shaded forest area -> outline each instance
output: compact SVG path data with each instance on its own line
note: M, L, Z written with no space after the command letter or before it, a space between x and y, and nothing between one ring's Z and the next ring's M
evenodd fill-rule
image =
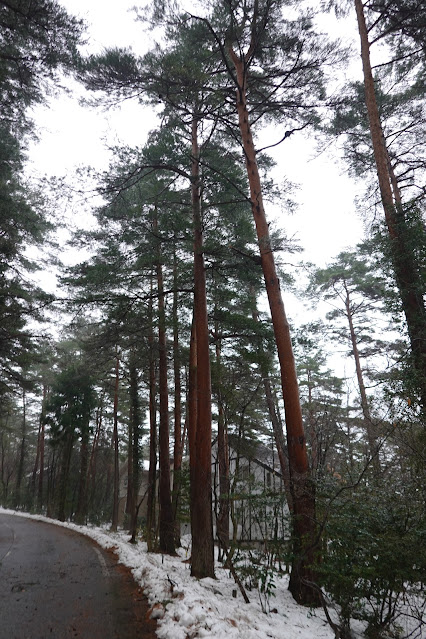
M336 70L345 70L351 55L341 44L316 31L316 14L303 3L278 0L221 0L191 9L157 1L135 15L142 27L161 34L160 43L140 57L128 49L107 49L100 55L81 56L85 25L53 0L0 2L0 154L0 504L75 522L119 525L120 478L126 489L125 522L132 542L143 536L151 551L175 554L184 522L190 526L192 540L191 575L214 578L214 545L244 594L246 587L271 588L273 572L290 571L290 591L298 603L315 606L338 605L338 621L328 618L337 637L351 637L351 619L363 619L368 637L397 636L401 614L413 616L421 633L425 610L426 540L426 460L425 163L425 102L426 6L424 0L331 1L326 8L357 26L363 80L334 89ZM116 148L109 169L95 176L99 203L92 210L96 225L75 233L70 244L88 255L86 260L65 269L57 242L67 187L54 200L51 187L32 181L25 172L27 144L37 136L30 109L46 101L67 73L84 85L92 105L107 107L129 99L158 112L158 125L142 148ZM269 222L268 208L285 207L291 195L271 180L273 162L261 144L262 126L275 126L278 146L294 135L314 136L324 144L343 143L347 173L362 182L364 193L358 204L366 223L364 242L336 255L330 239L328 266L289 267L298 248ZM282 296L283 288L310 307L308 323L289 323ZM249 469L261 446L272 453L267 465L278 480L261 482ZM43 290L40 261L58 267L60 280L58 295ZM255 539L237 534L248 512L257 525ZM354 375L341 378L331 367L337 351Z

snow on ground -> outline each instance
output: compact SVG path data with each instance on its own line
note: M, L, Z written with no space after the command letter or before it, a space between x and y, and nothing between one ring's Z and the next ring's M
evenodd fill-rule
M180 548L177 557L148 553L145 541L133 545L128 543L129 535L125 532L111 533L107 529L64 523L41 516L28 514L0 508L0 513L13 514L63 526L91 537L102 547L114 550L121 563L132 569L135 581L142 586L152 608L152 616L158 619L157 636L162 639L333 639L335 635L324 619L322 611L312 611L296 604L287 589L289 579L283 578L276 582L275 597L271 597L270 606L273 611L266 615L263 611L256 591L248 592L250 603L246 605L229 572L216 564L216 579L209 578L198 580L190 576L190 565L184 561L188 558L189 548Z

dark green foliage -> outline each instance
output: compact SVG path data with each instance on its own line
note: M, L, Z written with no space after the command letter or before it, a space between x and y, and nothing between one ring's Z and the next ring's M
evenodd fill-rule
M68 70L75 65L78 56L77 49L83 24L67 15L64 9L52 0L33 2L25 0L11 0L11 2L0 2L0 394L15 392L16 387L23 384L23 366L28 363L35 344L28 323L40 320L42 307L52 299L35 286L30 277L36 265L26 254L27 249L41 246L52 226L48 221L43 200L22 177L26 134L34 132L27 116L29 107L44 100L48 86L58 81L60 70Z
M341 454L347 449L347 429L349 417L349 408L343 405L344 391L343 385L344 380L336 376L327 366L327 360L325 352L325 339L327 332L327 325L321 322L316 322L300 326L295 333L294 349L297 366L301 400L313 476L318 480L331 469L338 472L348 463L350 455Z
M87 428L95 405L95 394L92 380L86 366L77 365L59 372L52 386L46 409L48 417L47 421L51 425L52 439L52 444L58 444L67 439L70 433L72 438L77 437Z
M399 82L392 76L392 91L388 86L390 78L387 71L379 72L375 85L376 97L392 168L405 199L421 200L426 162L425 152L426 130L424 125L425 117L424 87L407 85L404 78ZM333 135L344 135L344 151L353 175L365 182L367 174L373 186L375 178L375 167L364 94L364 84L357 82L348 85L336 109L330 130Z
M81 449L80 453L81 469L80 484L81 490L85 489L87 478L87 468L86 461L88 452L87 447L89 436L90 422L96 403L96 394L93 387L93 381L85 366L77 363L59 372L52 386L51 392L46 407L46 421L50 428L51 445L60 451L61 459L61 465L57 491L57 515L60 520L64 520L66 516L70 516L71 512L69 502L69 479L74 445L77 440L81 439Z
M392 243L383 225L375 225L372 230L371 237L360 246L362 255L367 255L374 260L377 269L381 274L381 278L384 285L382 296L384 307L392 316L392 326L401 333L401 342L397 344L395 354L396 364L386 377L390 389L399 396L410 399L410 405L419 403L425 384L422 373L416 365L412 352L407 351L405 344L408 340L407 331L403 318L403 310L401 298L393 277L393 262L394 256ZM423 301L426 288L426 234L422 211L416 202L411 202L403 206L404 214L398 218L398 223L401 228L408 256L413 256L419 269L419 275L416 288L413 292L416 298Z
M339 606L342 625L349 629L351 618L364 620L367 624L367 634L371 637L378 637L398 624L399 616L405 614L402 607L404 596L420 594L422 587L422 581L426 572L425 536L426 512L416 493L415 485L401 486L393 479L380 489L373 489L365 484L356 487L341 487L326 521L322 562L318 568L322 585L326 591Z
M36 266L25 254L26 248L40 246L51 226L40 208L40 204L22 180L20 175L22 168L22 156L18 144L5 125L0 122L0 316L0 396L7 392L11 392L22 379L21 369L34 347L34 341L28 328L28 321L40 319L43 305L50 301L51 297L45 294L31 282L31 272Z
M426 5L425 0L373 0L370 6L371 10L375 15L380 17L380 24L382 37L388 37L393 47L400 54L410 52L412 56L421 59L421 53L426 58Z
M32 104L43 101L51 81L57 81L60 69L74 69L79 59L78 45L81 41L83 26L82 22L68 15L64 9L54 0L13 0L0 3L0 101L2 108L1 118L21 127L27 117L26 109Z

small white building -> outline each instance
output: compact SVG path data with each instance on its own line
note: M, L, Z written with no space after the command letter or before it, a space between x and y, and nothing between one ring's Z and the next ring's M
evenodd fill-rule
M241 440L234 436L229 436L230 494L230 537L245 542L259 542L289 538L289 512L284 490L283 480L277 456L273 449L260 442ZM119 524L124 525L127 496L128 469L127 462L121 465L119 491ZM212 447L212 491L214 519L215 524L218 509L219 483L219 473L216 441ZM140 473L140 483L138 500L142 502L139 511L139 517L144 521L147 511L148 470L142 469ZM181 521L181 531L184 535L190 530L189 521ZM188 471L188 459L183 461L183 472ZM183 501L188 501L189 496L183 496ZM171 474L173 479L173 469Z

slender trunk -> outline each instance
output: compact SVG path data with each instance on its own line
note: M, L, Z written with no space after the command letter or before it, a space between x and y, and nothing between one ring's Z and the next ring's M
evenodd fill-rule
M66 506L68 487L68 483L70 467L74 441L74 433L72 432L67 433L66 439L62 453L58 491L58 521L65 521L66 513Z
M351 309L349 293L345 283L346 296L345 300L346 316L348 320L352 350L354 358L357 378L361 401L361 407L364 419L365 428L366 428L369 453L372 459L374 472L377 479L380 475L380 463L378 453L376 436L374 430L374 424L372 419L368 400L362 371L361 362Z
M114 465L113 488L113 498L112 519L111 530L116 532L118 525L119 495L119 449L118 426L118 403L119 381L119 366L120 364L118 348L117 346L115 355L116 359L115 366L114 401L113 406L113 445Z
M54 470L55 462L55 451L49 457L47 471L47 480L46 503L46 517L52 517L52 514L54 506L55 482L55 468Z
M37 506L39 511L43 508L43 488L44 480L45 436L45 410L47 394L47 386L43 384L43 391L42 408L40 418L40 438L39 445L40 451L39 474L38 489L37 502Z
M19 456L17 477L16 484L16 495L15 497L16 505L21 505L21 491L22 483L24 472L24 467L26 452L27 423L26 420L26 394L24 389L23 391L23 406L22 421L21 442Z
M153 326L152 298L153 290L153 277L151 277L151 293L149 309L149 344L150 350L149 373L149 402L150 436L149 462L148 479L147 512L147 543L149 551L153 550L153 532L155 528L156 479L157 467L157 426L156 417L157 413L156 400L156 363L154 343Z
M167 350L165 316L161 245L159 240L158 245L157 268L158 314L159 323L158 334L159 356L159 411L160 415L159 428L159 463L160 467L159 484L159 546L161 551L170 554L175 554L174 528L171 495L170 457L169 444L169 423ZM158 231L156 216L153 222L154 232Z
M176 544L180 546L180 534L179 523L177 515L179 501L181 482L182 455L183 449L181 417L181 384L180 361L179 338L178 297L178 268L176 250L176 245L174 245L173 264L173 349L174 375L174 466L172 503L173 517L175 524L175 534Z
M88 501L88 506L92 504L95 498L96 488L96 467L97 455L102 428L103 408L103 396L102 394L100 404L96 411L95 422L96 426L90 456L88 474L88 486L90 484L90 498ZM110 465L108 462L107 479L107 485L110 475Z
M317 543L314 488L311 478L301 411L296 370L288 322L286 316L276 269L263 202L260 179L246 101L246 60L240 58L230 47L229 52L237 74L237 108L241 138L245 156L252 208L257 234L263 272L279 360L286 421L290 474L293 502L294 559L291 574L289 588L297 602L306 604L318 602L318 595L308 583L315 581L313 567Z
M370 60L370 47L362 0L354 0L360 37L365 93L365 99L378 181L390 242L395 278L399 291L406 320L417 384L423 409L426 410L426 312L423 297L424 293L416 257L407 237L407 225L397 181L391 167L380 118Z
M191 329L189 359L187 403L187 422L188 442L189 456L190 462L189 466L190 480L190 510L191 532L192 534L193 510L193 505L195 502L195 483L196 477L194 473L196 456L196 447L197 409L197 348L195 318L195 311L194 309Z
M218 539L225 552L229 546L230 528L230 477L228 437L223 408L221 380L221 341L218 335L218 328L216 324L215 332L216 336L216 360L218 383L218 435L217 439L218 453L219 481L219 510L216 525Z
M317 475L320 463L319 454L319 445L316 424L315 416L313 408L313 393L312 372L309 367L307 371L308 409L308 422L310 434L311 448L311 467L314 478Z
M81 435L80 456L80 470L78 494L77 505L75 519L77 524L84 524L85 522L87 507L87 483L89 460L89 422L83 426Z
M192 545L192 555L191 574L197 578L214 577L214 551L212 505L211 440L212 436L211 409L211 382L205 270L204 265L201 206L201 193L198 136L198 119L194 113L192 123L191 192L194 236L194 313L197 348L197 416L195 438L195 455L190 460L192 480L194 484L192 492L193 500L191 515Z
M140 427L141 423L140 412L140 406L138 388L138 373L136 363L136 357L134 352L131 352L129 364L130 382L130 413L131 435L131 465L132 469L131 474L131 510L130 514L131 522L130 528L131 538L131 544L136 542L138 512L138 501L140 478Z
M268 410L273 430L274 438L279 460L284 488L288 506L290 513L293 513L293 500L291 486L287 449L284 434L282 421L277 408L272 389L269 377L269 372L266 366L261 364L261 371L263 379L263 383ZM256 308L251 315L256 322L259 322L259 314Z
M133 492L133 484L134 486L133 477L133 434L132 411L132 406L130 405L129 415L127 447L128 451L127 476L127 485L126 502L125 513L127 514L129 523L129 532L132 524L132 515L134 508L135 498ZM130 394L131 396L131 389Z
M41 435L42 427L41 418L39 421L39 427L37 437L37 441L36 456L35 460L32 474L31 487L31 501L33 507L35 505L36 485L36 481L37 473L39 466L40 457Z

